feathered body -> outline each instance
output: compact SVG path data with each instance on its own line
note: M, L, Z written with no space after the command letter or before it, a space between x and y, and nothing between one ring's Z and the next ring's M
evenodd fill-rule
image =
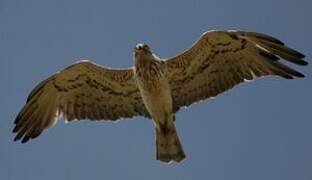
M170 84L169 83L165 73L166 71L166 66L163 65L163 61L151 52L148 46L142 44L138 44L134 53L134 59L135 63L134 70L134 76L141 94L144 103L153 120L155 125L156 141L156 159L166 162L170 162L172 160L179 162L185 158L185 155L178 137L174 123L174 119L172 99Z

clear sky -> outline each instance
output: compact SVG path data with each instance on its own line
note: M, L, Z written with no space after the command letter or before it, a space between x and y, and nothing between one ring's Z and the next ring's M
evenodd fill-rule
M311 103L312 97L311 60L312 0L238 0L234 1L228 0L159 0L155 1L145 0L122 1L118 0L26 0L0 0L0 76L1 80L0 123L0 180L40 180L73 179L77 180L94 179L164 179L259 180L312 180L312 118ZM26 144L14 143L12 131L14 118L25 102L27 95L36 84L61 69L80 59L90 59L99 64L114 67L127 67L132 65L132 50L137 42L146 42L160 57L171 57L187 48L205 31L213 29L234 29L232 28L266 33L279 38L292 47L306 54L310 67L291 66L306 74L306 79L287 80L272 77L258 80L239 86L215 99L206 101L176 113L176 124L187 158L182 164L163 164L155 160L154 130L151 121L143 118L137 118L116 123L83 121L65 124L62 118L55 127L44 132L40 137Z

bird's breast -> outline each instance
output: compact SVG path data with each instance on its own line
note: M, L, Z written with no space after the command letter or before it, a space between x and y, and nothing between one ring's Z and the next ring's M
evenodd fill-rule
M152 80L150 81L160 79L164 77L164 68L161 64L161 62L155 61L139 61L139 62L135 64L135 68L134 72L135 76L138 80L146 80L144 81Z
M164 66L162 66L161 62L157 61L144 61L146 62L138 63L136 64L134 70L134 75L138 86L140 90L142 95L148 95L159 96L157 95L163 92L170 92L170 87L166 77L164 73Z
M171 89L167 80L164 76L159 76L161 77L153 77L148 79L144 77L142 78L137 78L137 84L142 98L145 106L150 114L154 120L154 121L158 121L162 120L165 113L171 113L172 111L172 100Z

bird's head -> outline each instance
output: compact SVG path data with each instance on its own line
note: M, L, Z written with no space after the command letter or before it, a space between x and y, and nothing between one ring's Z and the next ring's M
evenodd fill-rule
M150 48L147 44L140 43L138 44L134 47L134 51L136 57L138 55L141 56L148 55L152 55L152 52Z

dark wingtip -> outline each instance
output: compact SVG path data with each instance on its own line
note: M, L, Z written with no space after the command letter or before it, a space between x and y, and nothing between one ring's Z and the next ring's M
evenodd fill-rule
M14 142L18 141L19 139L20 141L20 136L19 138L17 134L14 139Z
M255 32L239 31L237 31L244 34L248 36L252 36L256 38L271 42L281 45L285 45L285 43L278 39L272 36L266 34Z
M290 48L288 49L291 49L291 53L294 53L292 54L299 58L301 59L305 58L305 55L296 50Z
M25 136L22 140L21 143L24 144L29 141L30 137L29 136Z
M294 79L294 77L289 75L281 75L283 78L288 79Z
M305 75L301 73L297 73L299 74L296 74L296 77L300 78L304 78L305 76Z
M17 124L20 119L20 115L18 115L15 120L14 123L15 124Z
M16 133L18 130L17 126L16 125L12 131L12 133Z
M300 65L301 65L305 66L309 64L307 61L303 60L302 60L297 63Z
M20 131L16 134L16 135L14 139L14 141L18 141L23 137L24 133L22 131L24 130Z
M284 56L281 56L282 58L295 64L299 65L304 66L308 65L308 62L300 58L296 58Z
M31 139L34 139L38 137L41 133L42 132L37 132L39 133L34 133L31 137Z

